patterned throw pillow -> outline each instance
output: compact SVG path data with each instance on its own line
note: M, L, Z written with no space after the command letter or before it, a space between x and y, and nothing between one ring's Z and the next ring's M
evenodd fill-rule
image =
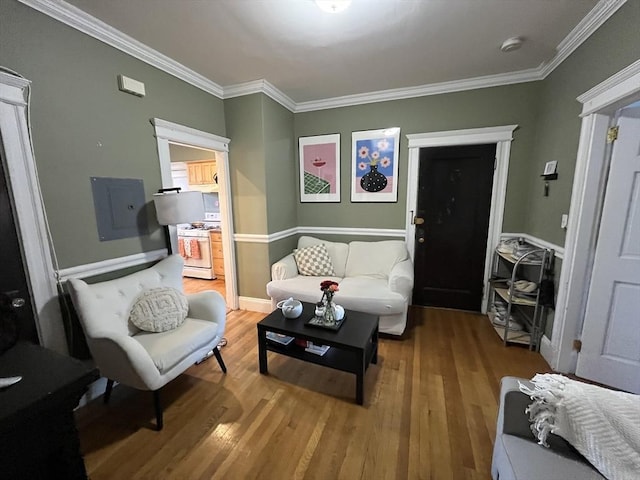
M142 330L152 332L162 332L177 328L184 322L188 312L188 303L185 295L173 288L169 287L161 287L159 288L154 288L143 291L136 299L131 310L129 320L137 327Z
M311 246L294 250L294 258L296 262L299 273L305 276L319 276L326 275L331 276L335 275L332 262L328 252L324 244L318 244Z

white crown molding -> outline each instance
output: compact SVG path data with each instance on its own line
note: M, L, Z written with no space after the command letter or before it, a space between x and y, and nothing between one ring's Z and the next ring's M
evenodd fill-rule
M453 81L329 98L320 100L297 103L273 85L264 79L223 87L190 69L77 8L61 0L18 0L21 2L67 25L72 27L203 90L219 98L224 99L257 93L263 93L294 113L298 113L387 101L450 93L543 80L628 0L600 0L595 6L556 48L557 53L552 59L535 68L502 74L492 75Z
M625 4L627 0L600 0L594 7L562 41L556 48L556 55L548 62L542 64L539 69L543 80L552 72L565 60L606 21L621 7Z
M167 249L161 249L157 250L111 259L58 270L58 277L60 281L65 281L71 278L84 278L119 270L130 267L149 263L163 259L167 256Z
M526 233L503 233L500 235L501 239L506 238L514 238L522 237L528 242L540 248L544 248L553 250L555 258L564 259L564 248L547 241Z
M50 0L19 0L20 2L117 49L182 80L198 88L219 98L223 98L223 90L221 86L170 58L125 34L72 5L60 0L56 1Z
M316 101L302 102L296 105L295 113L321 110L372 103L443 94L498 86L536 81L542 79L539 68L502 74L498 74L446 82L372 92L324 99Z
M295 112L297 107L296 103L289 97L274 86L265 79L256 80L224 87L224 99L226 99L253 94L258 93L262 93L268 96L292 112Z

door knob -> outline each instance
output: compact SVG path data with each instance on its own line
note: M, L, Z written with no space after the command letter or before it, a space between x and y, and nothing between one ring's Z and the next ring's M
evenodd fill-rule
M413 224L418 225L424 224L424 218L415 216L413 219Z
M424 241L425 241L423 237L420 237L418 240L419 243L424 243Z
M26 302L24 298L18 297L17 298L13 298L11 301L11 307L14 308L20 308L24 306Z

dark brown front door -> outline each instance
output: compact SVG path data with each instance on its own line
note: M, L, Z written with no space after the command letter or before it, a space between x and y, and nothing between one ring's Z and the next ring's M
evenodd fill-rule
M20 245L16 231L11 203L5 175L4 154L0 143L0 288L0 334L5 338L10 334L10 325L15 324L17 329L18 338L35 343L39 343L33 313L27 281L23 264Z
M415 227L415 282L413 303L417 305L451 308L474 311L480 311L483 291L483 280L495 159L496 144L485 145L420 148L417 211L416 217L424 221Z

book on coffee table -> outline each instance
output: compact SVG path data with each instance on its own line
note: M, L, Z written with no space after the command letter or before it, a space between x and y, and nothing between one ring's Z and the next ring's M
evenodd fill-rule
M285 346L290 344L294 339L294 337L284 335L275 333L275 332L268 331L266 334L267 339L274 342Z
M313 353L321 356L325 354L330 348L330 346L326 345L318 345L314 344L310 341L308 345L305 349L306 352Z

